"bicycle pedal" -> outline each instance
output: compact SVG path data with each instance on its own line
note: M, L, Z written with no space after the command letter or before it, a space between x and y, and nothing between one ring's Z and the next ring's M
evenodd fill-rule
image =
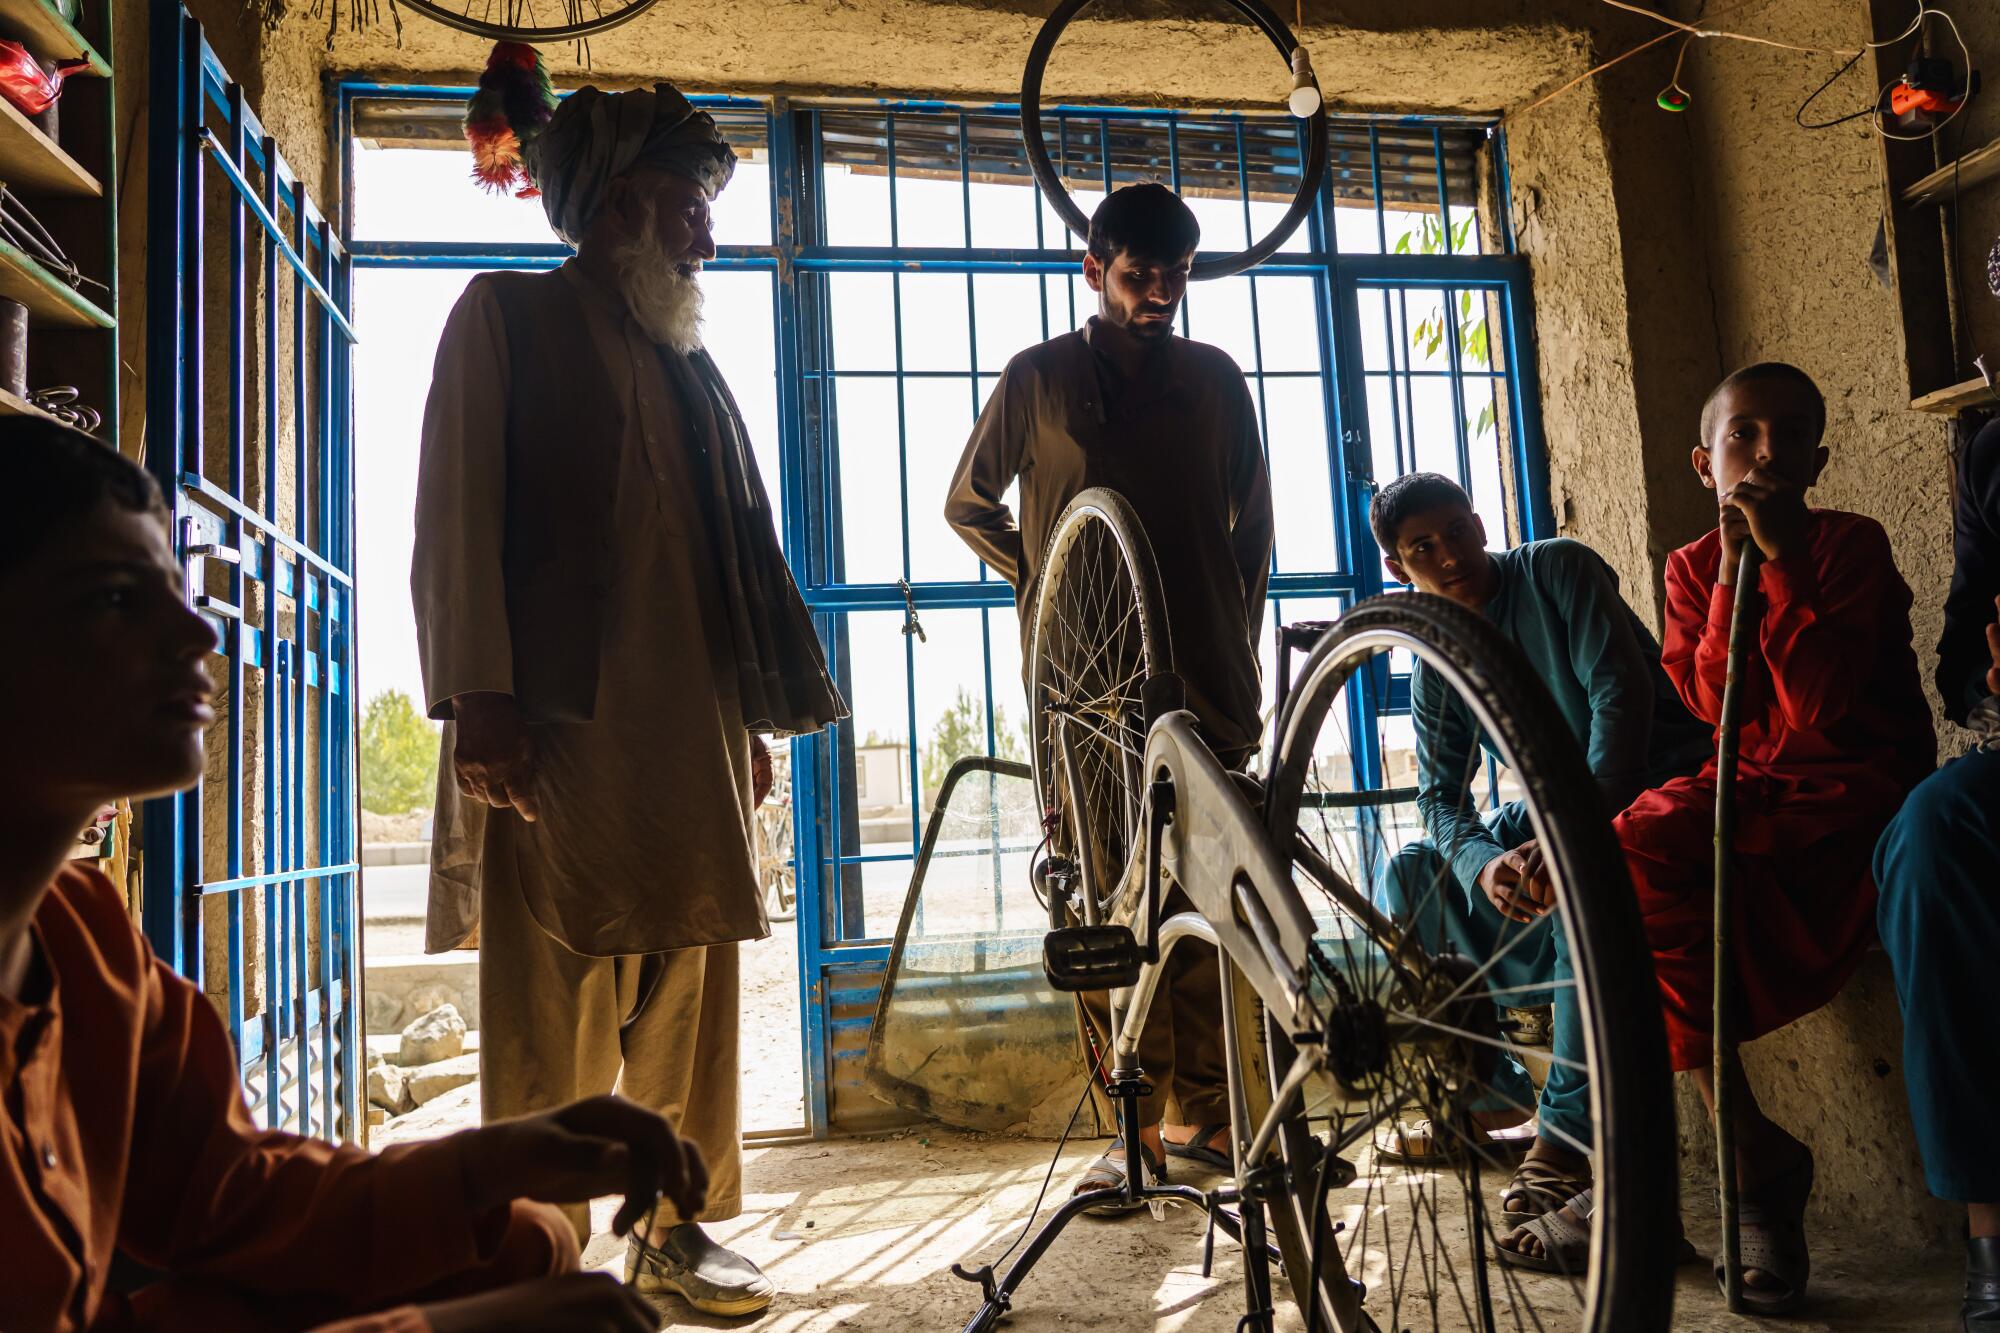
M1044 939L1044 971L1050 985L1058 991L1073 992L1097 991L1132 986L1138 979L1143 960L1136 938L1128 925L1084 925L1049 930Z

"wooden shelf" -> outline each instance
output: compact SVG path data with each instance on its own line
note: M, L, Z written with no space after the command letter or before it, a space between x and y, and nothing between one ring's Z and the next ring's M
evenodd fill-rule
M35 417L53 421L58 420L51 414L3 388L0 388L0 416L24 416Z
M2000 178L2000 138L1964 154L1953 163L1949 163L1919 180L1903 191L1904 202L1911 204L1940 203L1949 201L1955 193Z
M2000 395L1989 388L1983 378L1975 378L1925 395L1912 401L1911 410L1942 415L1953 415L1965 409L2000 404Z
M9 102L0 97L0 182L24 191L73 196L101 197L102 189L99 181Z
M35 259L4 241L0 241L0 296L20 302L28 308L32 325L111 329L116 324L112 317L52 274Z
M0 0L0 35L17 37L27 46L32 54L44 60L88 59L91 63L88 73L108 77L111 72L108 62L45 0Z

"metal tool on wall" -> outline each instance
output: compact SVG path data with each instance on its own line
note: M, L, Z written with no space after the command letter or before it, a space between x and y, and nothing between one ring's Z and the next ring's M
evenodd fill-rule
M0 184L0 239L26 253L73 287L91 286L108 292L106 285L83 274L47 229L11 188Z

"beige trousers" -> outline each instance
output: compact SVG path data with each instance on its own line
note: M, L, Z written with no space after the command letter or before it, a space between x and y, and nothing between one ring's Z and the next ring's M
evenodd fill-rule
M666 952L660 981L638 1019L622 1034L620 1026L638 999L641 956L591 957L573 953L546 932L531 917L511 867L487 866L481 880L480 971L482 1112L486 1122L539 1112L612 1091L660 1113L699 1149L710 1174L708 1205L697 1221L732 1219L741 1212L741 1141L738 1048L739 975L736 943ZM564 1208L583 1246L591 1235L587 1205ZM682 1220L671 1204L662 1200L655 1233Z

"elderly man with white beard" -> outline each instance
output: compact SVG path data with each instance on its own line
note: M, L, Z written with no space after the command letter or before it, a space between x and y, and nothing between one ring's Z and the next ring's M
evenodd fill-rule
M732 397L700 341L700 267L715 254L708 207L733 172L734 156L711 119L665 83L646 91L573 93L525 149L525 166L555 230L577 253L550 273L488 273L470 283L442 335L423 427L412 582L428 711L444 723L426 947L435 952L479 941L482 1109L488 1121L536 1112L610 1090L664 1114L707 1161L712 1187L699 1219L662 1214L628 1242L627 1275L646 1294L674 1291L705 1313L746 1316L769 1306L774 1286L752 1263L712 1242L697 1225L741 1212L737 944L770 933L758 888L752 812L770 785L760 736L812 732L845 713L775 537L770 507ZM587 1241L588 1209L571 1214Z

